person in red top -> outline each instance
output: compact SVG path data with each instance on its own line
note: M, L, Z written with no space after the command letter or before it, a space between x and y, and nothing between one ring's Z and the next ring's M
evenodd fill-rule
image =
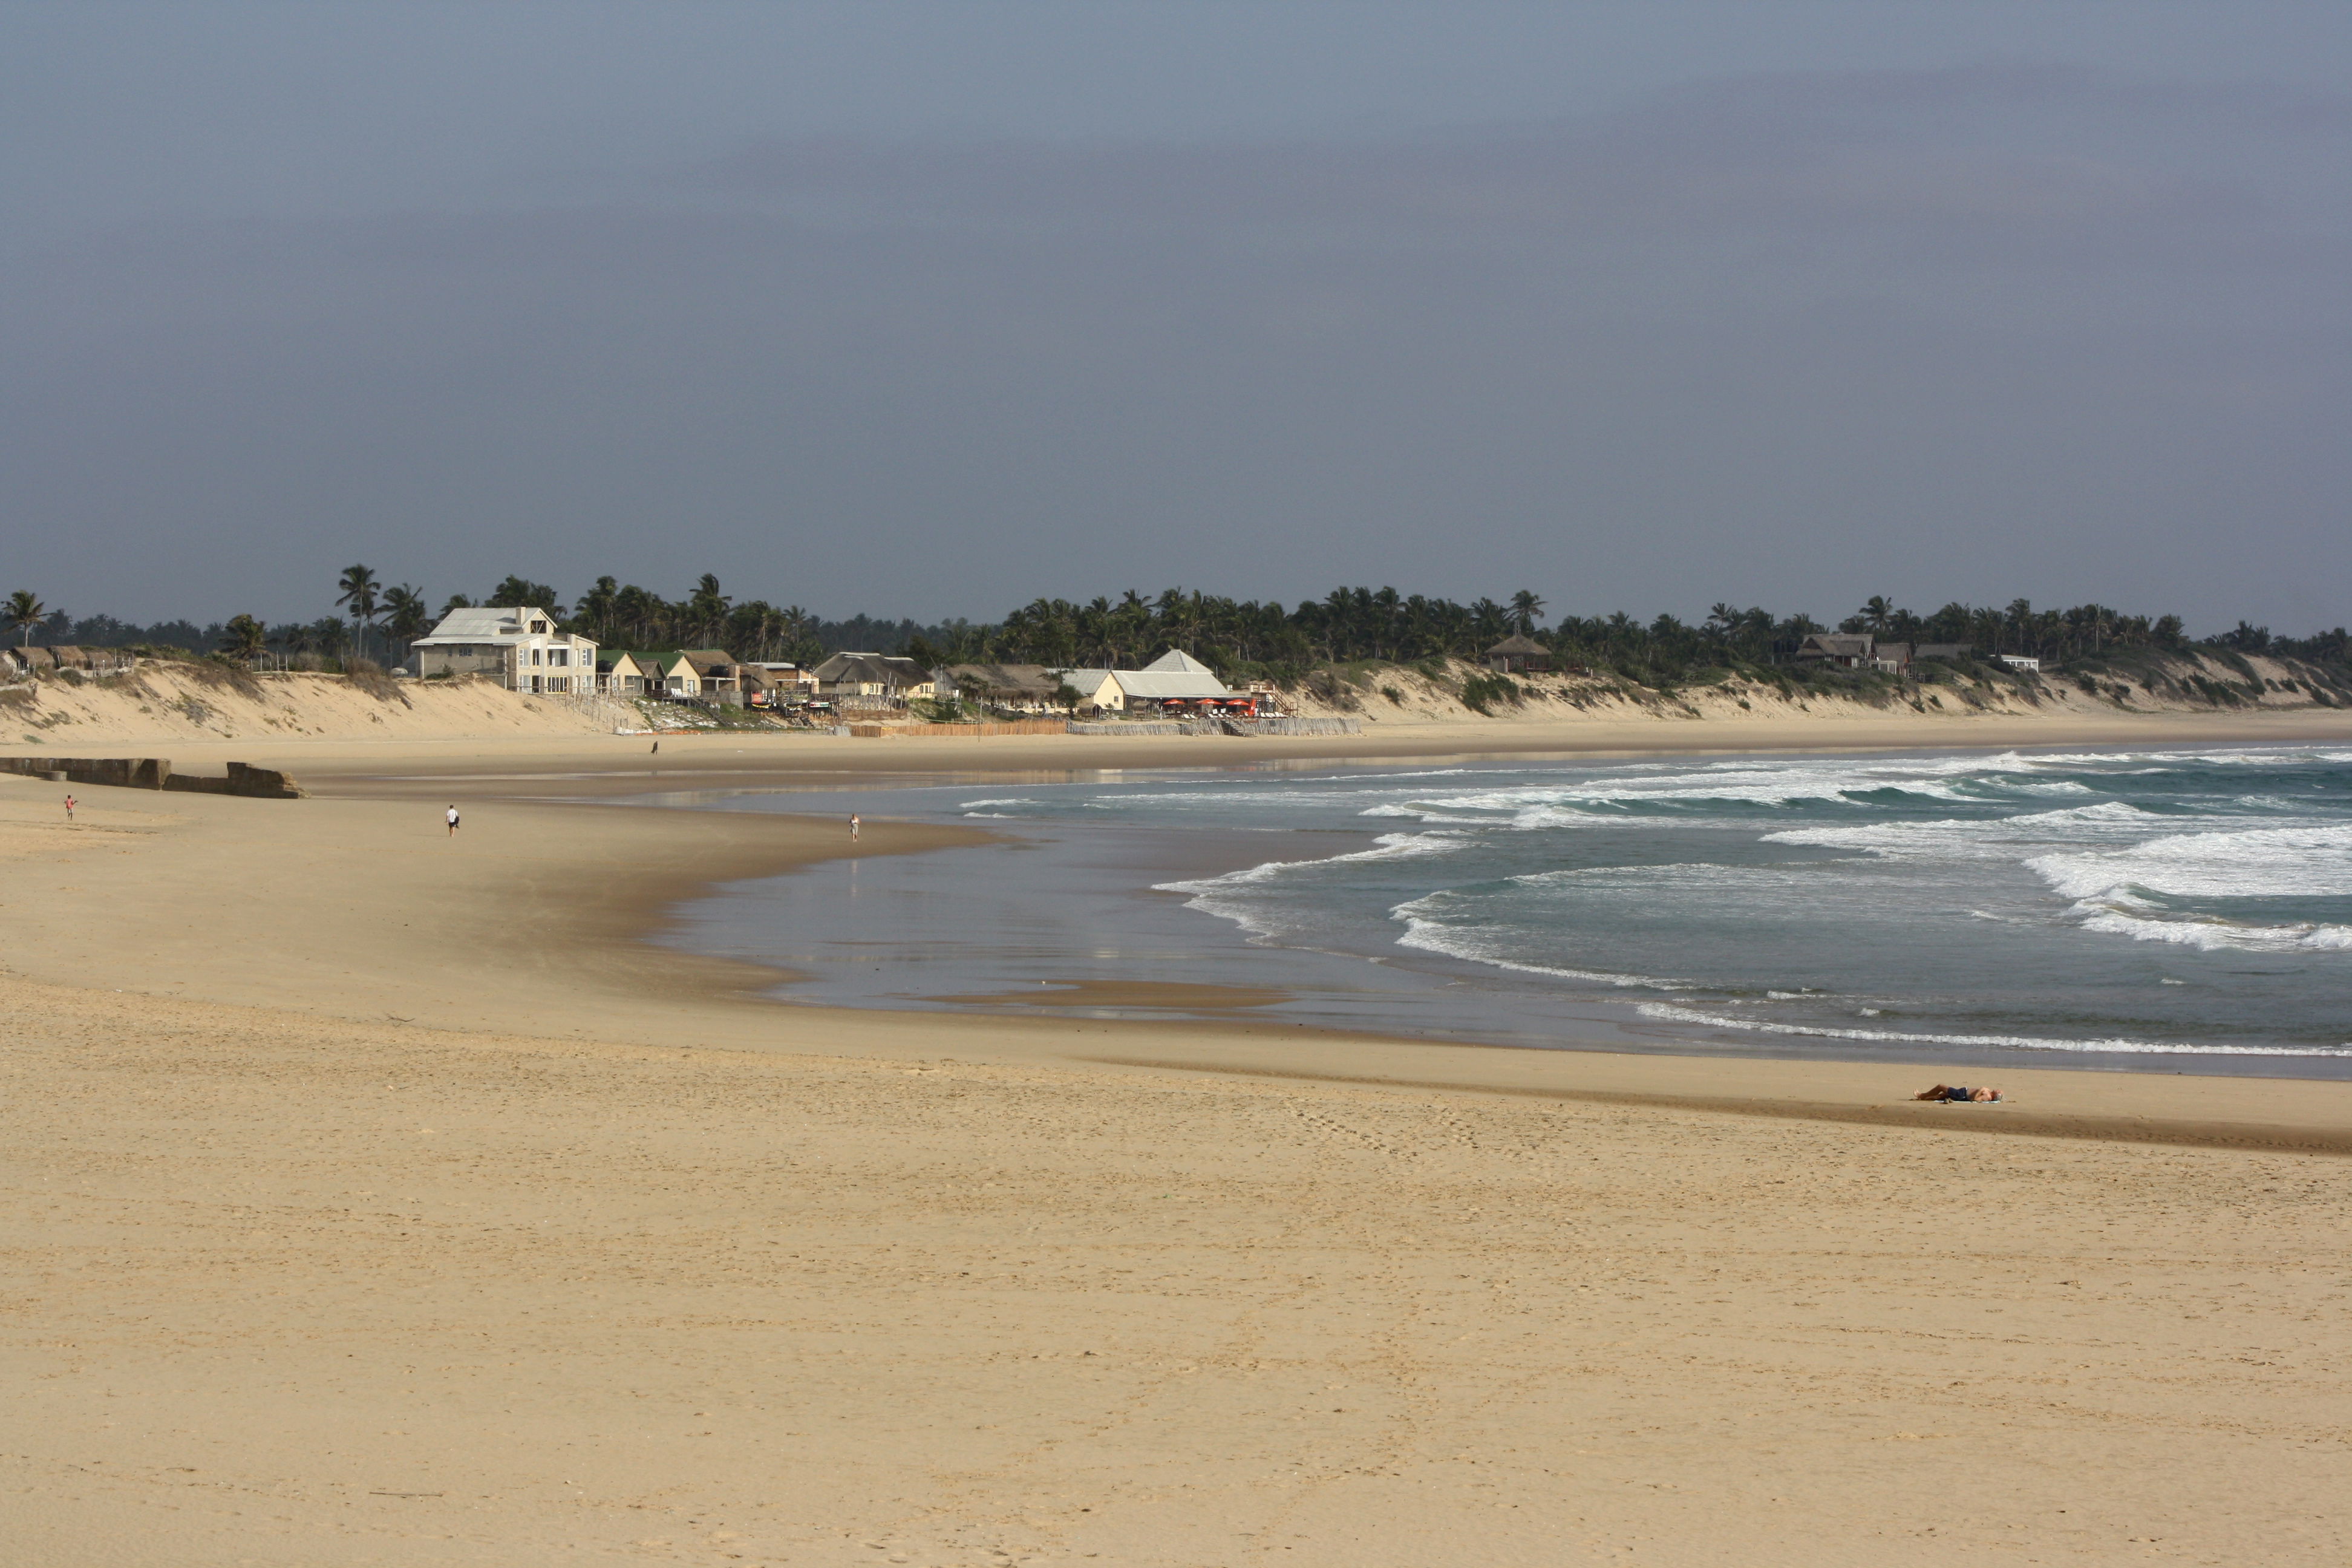
M65 798L64 803L66 814L69 821L73 820L77 803L76 797L69 794Z

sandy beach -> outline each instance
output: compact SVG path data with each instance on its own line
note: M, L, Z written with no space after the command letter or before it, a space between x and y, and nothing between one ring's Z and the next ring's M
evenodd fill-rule
M0 865L6 866L5 1352L13 1401L0 1524L21 1563L1554 1563L2339 1562L2352 1543L2340 1498L2352 1381L2351 1084L2054 1071L2004 1074L2005 1108L1918 1106L1909 1068L1415 1045L1224 1020L1185 1025L824 1011L763 1000L772 970L647 945L680 899L827 857L922 855L967 831L890 822L883 795L855 847L837 820L622 808L617 795L1221 763L1656 748L1657 725L1559 736L1430 729L1404 742L843 741L801 736L645 741L592 735L174 742L181 769L234 759L293 769L315 797L278 803L89 788L68 826L54 784L0 778ZM1712 721L1670 737L1706 749L2340 739L2340 715L2271 713L2063 728L2010 719L1747 733Z

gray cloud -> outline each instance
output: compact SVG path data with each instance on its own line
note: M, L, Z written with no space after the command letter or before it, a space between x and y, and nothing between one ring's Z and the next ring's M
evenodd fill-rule
M1668 90L1607 115L1382 138L1160 142L768 139L605 175L546 204L352 216L146 221L75 236L17 262L0 299L10 365L0 397L16 573L80 609L313 614L333 567L360 557L442 595L518 569L572 588L604 569L672 590L708 568L741 591L826 609L992 616L1023 597L1177 584L1289 598L1361 580L1465 595L1531 584L1566 608L1697 609L1720 597L1836 613L1864 595L2106 600L2297 627L2345 619L2347 387L2347 100L2310 89L2159 85L2079 68L1994 64L1950 69L1762 75Z

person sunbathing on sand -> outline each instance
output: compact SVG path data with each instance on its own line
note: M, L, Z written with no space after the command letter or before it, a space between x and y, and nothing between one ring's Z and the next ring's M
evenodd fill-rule
M1998 1089L1988 1087L1970 1089L1964 1087L1939 1084L1914 1097L1917 1100L1926 1101L1979 1102L1997 1102L2001 1099Z

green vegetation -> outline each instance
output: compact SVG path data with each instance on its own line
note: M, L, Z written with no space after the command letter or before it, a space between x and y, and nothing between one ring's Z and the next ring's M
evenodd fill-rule
M373 570L361 563L345 568L339 581L339 591L335 602L350 611L353 632L353 645L358 651L364 652L366 646L366 633L381 612L378 601L379 584Z
M708 573L679 600L604 575L572 605L551 584L511 573L484 597L490 605L541 605L604 647L720 647L746 659L813 664L844 647L906 655L930 668L961 662L1131 668L1178 647L1202 659L1230 685L1263 679L1353 711L1373 692L1400 706L1406 700L1391 671L1409 671L1440 689L1453 690L1460 662L1483 664L1486 648L1514 634L1534 639L1580 693L1671 700L1686 689L1736 683L1801 703L1816 695L1882 704L1983 706L1998 693L2038 701L2048 686L1996 663L2000 654L2039 658L2045 673L2102 700L2160 700L2241 705L2270 689L2247 660L2254 655L2290 662L2274 684L2325 704L2352 705L2352 638L2342 627L2297 639L2248 623L2193 643L2176 615L2127 615L2095 603L2041 611L2022 597L2000 606L1951 603L1924 616L1874 595L1833 628L1900 643L1959 645L1966 653L1916 660L1908 678L1795 660L1804 638L1833 629L1806 615L1717 603L1703 619L1567 615L1546 626L1546 600L1528 589L1465 604L1384 588L1344 587L1291 606L1176 589L1076 602L1038 598L993 623L822 619L799 606L734 598ZM383 587L373 568L356 563L341 574L334 600L350 616L268 626L265 640L289 668L341 669L377 649L400 653L436 619L416 584ZM6 602L10 626L28 640L112 647L221 647L254 658L250 616L203 627L184 620L141 627L98 616L75 620L21 590ZM1460 697L1481 712L1528 695L1507 677L1472 676ZM2230 669L2232 679L2186 667L2190 652ZM971 704L948 699L936 710L965 716ZM457 594L443 611L474 603Z
M1484 715L1490 715L1498 704L1518 705L1522 700L1521 689L1506 675L1473 675L1463 682L1459 699L1467 707Z
M249 660L266 652L268 638L266 626L250 614L238 614L227 622L219 647L222 653Z
M19 631L22 643L28 646L32 630L42 624L48 615L47 608L37 595L27 590L19 590L13 593L6 603L5 612L13 627Z

